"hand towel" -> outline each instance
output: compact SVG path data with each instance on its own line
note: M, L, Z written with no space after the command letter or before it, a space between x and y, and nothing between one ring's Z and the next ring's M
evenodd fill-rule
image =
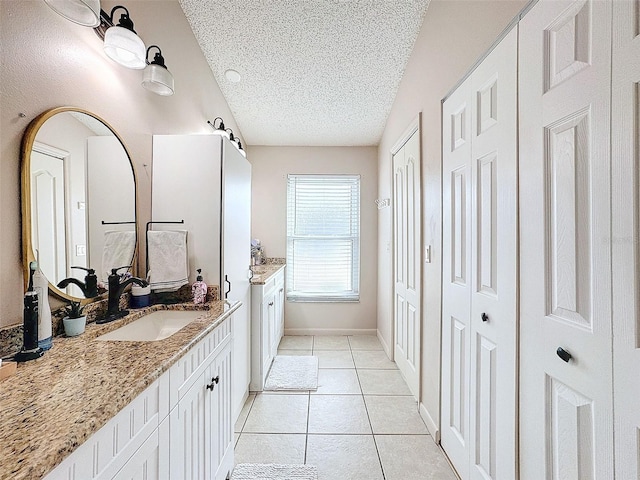
M152 291L159 292L174 291L188 283L188 276L187 231L147 231L148 271Z
M111 272L111 268L116 268L131 265L134 255L136 243L136 231L106 231L105 233L102 260L102 266L100 280L106 283Z

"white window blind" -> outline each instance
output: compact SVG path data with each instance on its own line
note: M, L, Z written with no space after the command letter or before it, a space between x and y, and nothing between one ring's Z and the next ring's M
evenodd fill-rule
M287 190L287 299L291 301L337 301L359 301L360 232L360 176L346 175L289 175Z

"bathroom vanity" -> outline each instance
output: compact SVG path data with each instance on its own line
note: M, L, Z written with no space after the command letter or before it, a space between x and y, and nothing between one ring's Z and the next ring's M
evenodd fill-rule
M277 353L279 343L284 333L284 304L285 294L284 285L285 265L266 265L254 267L254 276L251 281L252 306L251 311L251 378L250 391L263 391L264 383L272 362Z
M206 304L197 318L164 340L143 342L125 341L104 341L97 338L154 311L194 309L192 305L155 306L134 312L120 320L104 325L90 325L85 334L74 338L55 338L55 347L41 359L20 365L17 374L0 384L3 422L0 426L0 437L4 439L0 449L0 479L122 479L127 478L170 479L205 478L224 480L233 468L233 436L231 402L231 324L239 303L230 306L224 302L214 301Z

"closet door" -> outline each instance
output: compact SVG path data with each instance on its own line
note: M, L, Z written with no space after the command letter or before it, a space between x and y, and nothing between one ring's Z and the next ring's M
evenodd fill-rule
M640 384L638 377L640 362L640 250L639 183L640 179L638 142L640 106L640 2L633 0L618 0L613 3L612 116L612 223L613 298L612 307L613 321L615 441L615 471L617 479L640 479L640 409L638 405L640 397Z
M442 177L443 199L443 274L442 335L441 444L460 476L464 480L469 478L470 427L469 422L470 349L471 277L471 214L470 210L471 178L471 123L472 119L471 96L471 79L467 79L443 104L443 154Z
M516 412L517 396L516 381L517 365L516 348L517 310L516 306L517 258L517 226L516 221L517 199L517 93L517 29L514 28L484 60L471 75L473 98L471 188L471 234L472 256L471 266L470 413L470 446L471 478L481 480L496 479L511 480L516 478Z
M520 21L519 53L520 263L520 471L522 480L554 479L583 480L612 478L613 462L610 211L610 133L611 1L558 1L538 2Z
M513 480L516 476L516 326L517 233L516 224L517 196L517 126L516 93L517 30L513 29L443 105L444 138L443 169L444 240L443 359L442 444L462 479L496 479Z

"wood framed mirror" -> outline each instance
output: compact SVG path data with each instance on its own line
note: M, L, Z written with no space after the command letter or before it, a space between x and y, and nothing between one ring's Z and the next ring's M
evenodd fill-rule
M44 112L34 119L27 128L23 138L21 151L22 213L22 243L25 286L29 280L29 263L39 258L39 267L48 279L50 292L63 299L86 301L81 289L73 283L62 290L56 285L65 278L75 278L83 283L86 271L72 267L90 268L95 270L99 282L106 282L110 268L133 265L137 249L136 208L137 193L135 172L126 146L116 131L104 120L92 112L73 107L59 107Z

